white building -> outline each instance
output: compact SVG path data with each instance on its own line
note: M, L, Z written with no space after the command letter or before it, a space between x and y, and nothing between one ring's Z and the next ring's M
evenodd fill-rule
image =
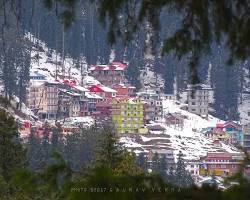
M188 111L196 114L206 118L208 117L208 111L210 100L210 92L212 89L211 87L203 84L197 84L195 85L188 85L187 92Z
M154 90L145 90L147 91L138 92L137 95L141 100L148 106L144 107L144 114L147 119L147 121L153 120L154 121L158 121L162 119L163 115L163 107L162 102L161 95Z
M199 166L200 162L198 161L186 161L185 166L186 164L186 170L190 173L193 178L195 182L197 182L199 174Z

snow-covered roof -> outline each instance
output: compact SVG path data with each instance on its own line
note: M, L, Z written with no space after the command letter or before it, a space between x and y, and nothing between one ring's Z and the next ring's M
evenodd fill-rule
M79 85L75 85L77 86L74 86L74 88L82 92L88 92L89 90L88 89L83 87Z
M94 85L88 88L90 92L102 92L113 93L117 93L117 91L113 89L100 84L96 85Z
M92 71L121 71L126 70L124 69L128 66L127 65L119 62L113 62L109 65L91 65L89 70Z
M45 84L46 81L44 80L30 80L30 85L34 87L38 87Z
M90 116L86 116L82 117L72 117L66 118L63 124L64 127L76 127L80 125L86 127L88 127L94 124L95 120Z
M102 99L102 97L94 93L88 92L86 92L85 95L87 98L92 99Z
M104 92L108 92L117 93L117 91L113 89L102 85L103 86L99 86L99 88L101 88Z
M77 93L76 92L65 89L59 89L59 91L60 91L71 96L81 96L81 94Z
M33 71L35 70L31 70L30 73L30 77L38 77L39 76L45 79L45 76L37 71L38 70Z

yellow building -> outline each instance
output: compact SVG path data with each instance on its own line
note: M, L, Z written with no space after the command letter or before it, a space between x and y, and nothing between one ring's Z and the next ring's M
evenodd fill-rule
M118 134L140 133L143 134L147 133L147 129L144 128L143 119L143 104L140 100L139 98L125 98L123 99L113 99L112 102L112 120L117 130Z

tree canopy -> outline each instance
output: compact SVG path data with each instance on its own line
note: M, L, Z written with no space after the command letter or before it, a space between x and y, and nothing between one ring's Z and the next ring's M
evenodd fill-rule
M194 82L198 82L197 67L201 57L209 51L212 43L215 42L219 43L223 42L229 50L228 63L232 63L238 59L245 59L249 57L250 53L250 41L249 37L250 29L250 2L246 0L223 0L219 1L203 0L199 1L193 0L160 0L156 1L152 0L91 0L97 5L100 19L100 22L108 28L108 40L112 46L118 40L122 40L125 45L137 35L142 28L148 26L151 32L150 37L150 41L152 53L160 53L163 55L174 51L176 56L180 58L187 54L190 58L189 67ZM59 5L66 10L61 13L62 18L65 25L69 26L74 19L74 6L77 0L44 0L46 6L50 8L54 5ZM179 24L172 34L167 36L163 36L162 41L162 46L159 45L159 41L161 26L161 21L162 17L166 17L166 13L172 14L179 19Z

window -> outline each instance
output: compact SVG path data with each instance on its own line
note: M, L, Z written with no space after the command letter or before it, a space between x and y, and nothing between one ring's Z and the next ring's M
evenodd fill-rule
M195 102L192 102L192 105L195 105Z

